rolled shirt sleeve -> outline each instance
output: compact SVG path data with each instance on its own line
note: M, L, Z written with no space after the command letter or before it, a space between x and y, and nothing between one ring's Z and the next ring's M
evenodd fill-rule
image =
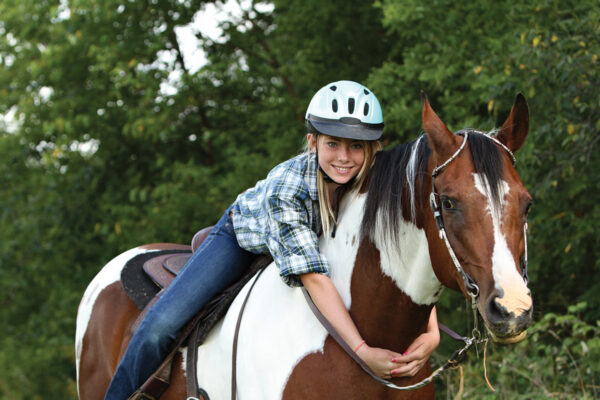
M291 286L301 286L299 275L313 272L329 274L327 259L320 253L318 235L321 229L318 202L318 191L316 183L317 160L314 154L304 153L282 163L275 167L264 180L260 181L252 188L239 195L233 205L233 223L239 245L246 250L258 253L270 253L280 270L280 274L285 283Z
M269 228L270 235L267 240L267 246L274 260L279 267L280 275L286 284L290 286L301 286L300 275L308 273L321 273L329 275L329 270L327 260L320 252L317 235L309 226L308 212L302 208L302 202L272 196L268 198Z

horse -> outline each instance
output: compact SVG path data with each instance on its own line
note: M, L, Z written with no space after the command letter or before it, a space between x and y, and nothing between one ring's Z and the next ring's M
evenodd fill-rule
M341 203L335 237L320 237L321 250L330 262L331 277L361 334L369 345L403 352L418 335L425 331L431 311L445 287L458 291L473 303L489 336L498 343L516 343L524 338L532 316L532 298L521 259L526 253L526 219L532 201L513 165L513 153L523 145L529 129L529 110L524 97L519 93L507 119L494 137L475 130L451 132L437 115L424 95L422 109L423 134L413 141L379 153L367 179L361 188L346 195ZM395 390L380 384L365 373L342 349L311 312L300 289L282 284L276 265L270 264L258 279L254 278L240 291L224 318L214 327L198 350L197 381L213 400L231 398L232 344L237 317L251 285L256 285L247 302L239 332L237 356L237 399L434 399L434 389L431 383L413 391ZM131 326L140 312L126 294L119 280L120 271L128 260L139 254L188 247L174 244L152 244L128 250L108 263L91 282L85 292L78 310L76 336L76 357L78 392L81 400L102 399L131 335ZM170 387L161 398L167 400L185 398L185 356L176 358ZM427 377L432 371L427 363L415 376L391 379L396 385L411 385Z

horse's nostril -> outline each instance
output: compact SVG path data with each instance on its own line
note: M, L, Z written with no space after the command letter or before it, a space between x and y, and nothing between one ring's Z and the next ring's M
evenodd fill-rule
M500 296L497 294L493 294L488 300L486 306L486 312L488 321L493 323L496 322L502 322L509 318L511 313L502 305L499 302Z

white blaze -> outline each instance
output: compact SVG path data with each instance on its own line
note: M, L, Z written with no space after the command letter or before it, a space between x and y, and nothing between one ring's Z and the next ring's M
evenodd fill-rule
M487 209L492 219L494 239L494 244L492 258L492 271L496 289L503 293L503 297L496 300L498 303L506 308L508 312L512 312L517 316L531 307L531 297L522 277L518 272L513 256L508 247L506 239L502 231L502 210L505 202L505 198L509 191L509 185L504 181L501 182L499 196L500 204L494 206L489 195L491 192L487 178L479 174L474 173L475 187L487 198Z

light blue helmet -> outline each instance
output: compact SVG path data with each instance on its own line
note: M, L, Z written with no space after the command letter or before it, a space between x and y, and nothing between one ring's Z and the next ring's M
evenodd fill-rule
M309 133L319 133L337 137L370 141L377 140L381 137L384 125L381 106L375 95L367 87L352 81L337 81L324 86L313 96L306 113L305 124Z

